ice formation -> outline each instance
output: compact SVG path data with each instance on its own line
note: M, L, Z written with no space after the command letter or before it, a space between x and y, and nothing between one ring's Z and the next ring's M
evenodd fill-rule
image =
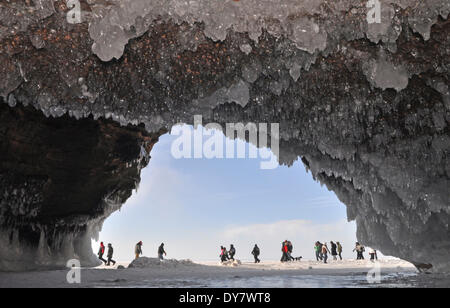
M120 58L129 39L142 35L153 21L161 17L172 19L176 23L204 23L204 35L215 41L221 41L225 40L229 30L248 34L249 38L257 42L264 29L275 37L285 36L294 42L298 48L313 53L317 50L322 52L327 46L327 31L339 31L339 29L330 29L326 20L320 20L321 25L311 17L303 17L304 13L310 16L327 13L329 19L337 17L337 13L344 11L358 14L361 8L365 8L366 2L357 0L337 1L326 1L304 0L300 1L280 0L275 4L270 0L248 0L244 1L224 0L193 0L189 1L171 0L122 0L113 6L100 9L90 24L90 34L94 41L93 50L102 60L108 61L114 58ZM404 8L411 8L423 14L414 16L408 19L410 26L428 40L431 27L437 20L439 15L446 17L449 12L449 4L438 0L427 1L426 4L408 0L395 1L387 0L381 0L382 23L364 25L363 19L359 27L365 31L368 38L376 42L381 39L385 42L395 42L401 30L400 24L394 23L395 7ZM357 38L362 34L355 31L352 38ZM245 54L250 50L245 46Z
M157 140L158 135L150 135L142 128L121 128L119 124L109 121L97 122L91 119L77 120L66 116L54 119L48 119L40 112L31 107L18 106L13 109L3 104L0 107L0 118L2 123L0 144L2 164L0 175L0 270L23 270L39 268L64 268L69 259L78 259L83 266L100 265L91 248L91 238L97 236L105 219L114 212L120 209L140 180L140 170L148 164L150 149ZM7 165L17 165L8 171Z
M408 84L409 78L408 72L403 66L394 64L390 62L385 59L385 55L380 55L379 59L375 59L368 62L363 65L363 69L366 76L369 82L375 87L380 88L384 90L390 88L400 91L406 88Z
M158 135L180 122L192 123L194 115L202 114L204 122L233 122L280 123L280 163L289 165L300 158L315 178L334 191L347 206L349 219L357 222L359 240L385 253L409 260L419 267L449 270L450 222L449 182L450 172L449 148L450 95L448 85L449 15L450 3L445 0L381 0L381 24L367 24L367 1L281 0L276 3L268 0L165 0L83 1L82 24L67 24L65 1L39 0L29 5L20 1L1 1L0 7L0 98L4 120L0 127L1 158L0 162L1 246L11 245L10 253L24 249L23 238L29 244L30 253L38 253L50 264L56 264L57 252L64 246L64 257L92 253L75 247L76 238L95 235L89 226L99 225L108 213L124 201L135 186L137 174L148 161L141 158L142 131L140 137L120 139L117 144L136 145L136 151L119 159L126 166L133 166L133 180L120 190L102 186L82 215L76 211L72 225L62 206L50 201L41 191L56 188L44 171L42 178L31 179L27 171L17 167L37 150L29 146L16 153L19 162L9 156L17 136L5 134L5 127L27 127L36 136L45 123L51 127L76 127L76 121L88 125L107 121L121 123L109 135L115 138L133 129L126 125L143 125L148 132ZM52 224L41 216L44 207L59 209L54 214L62 231L49 228ZM43 157L36 166L46 166L41 170L54 170ZM41 143L44 154L52 144L48 138ZM32 144L32 135L23 135L24 144ZM129 172L119 168L110 173L119 176ZM36 118L33 107L49 118ZM2 269L13 268L13 264L2 263ZM34 226L31 231L20 227L27 224ZM67 189L81 189L67 183ZM22 116L8 117L12 111ZM83 125L73 132L84 132Z

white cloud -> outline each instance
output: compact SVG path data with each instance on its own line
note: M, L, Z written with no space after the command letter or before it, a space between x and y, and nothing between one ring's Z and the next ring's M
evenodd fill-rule
M134 206L141 206L150 207L155 210L163 208L166 212L168 209L172 210L181 209L183 205L182 198L184 191L185 193L187 183L191 183L190 177L170 167L160 167L150 166L143 170L141 184L138 189L126 203L127 208Z
M286 220L272 223L230 227L221 232L220 237L223 241L232 242L238 247L249 249L256 243L260 246L262 252L266 259L276 259L280 258L281 242L287 239L293 242L295 256L302 256L308 259L314 258L313 246L316 241L326 242L335 241L341 242L344 247L344 257L349 258L353 257L352 251L356 237L356 229L355 224L343 220L328 224L322 224L304 220Z

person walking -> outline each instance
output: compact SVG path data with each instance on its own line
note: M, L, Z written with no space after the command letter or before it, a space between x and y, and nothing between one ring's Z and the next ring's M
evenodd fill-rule
M141 240L140 242L137 243L135 247L135 259L138 259L141 254L142 256L142 248L143 244Z
M315 244L314 248L316 257L317 262L318 261L322 261L321 252L321 248L322 248L320 243L318 240Z
M337 244L337 249L338 255L341 261L342 261L342 255L343 249L341 244L340 243L340 242L335 243Z
M331 246L331 255L333 256L333 260L336 261L337 259L337 254L338 256L337 249L337 245L332 241L330 242Z
M102 243L101 241L100 246L98 253L98 257L100 261L101 260L105 265L107 264L107 260L104 259L103 256L105 252L105 247L103 241Z
M378 261L377 251L371 248L369 251L370 259L371 263L372 262Z
M323 247L323 244L320 242L319 241L320 252L319 256L321 261L322 261L324 256L323 255L322 251Z
M114 250L111 243L108 244L107 261L107 266L111 266L110 265L112 261L114 267L115 263L116 265L116 263L117 262L112 259L113 258L113 254Z
M282 255L281 262L287 262L289 260L288 255L288 241L286 240L282 243L282 247L281 252L282 250Z
M292 261L296 259L292 256L293 250L293 245L290 240L289 242L288 240L287 245L287 255L288 261Z
M221 251L220 258L222 263L227 261L228 259L228 254L226 248L223 246L221 246Z
M257 245L256 243L253 249L252 254L254 257L255 263L260 263L260 262L259 258L258 258L260 254L260 250L258 246Z
M365 260L364 256L365 248L362 244L361 246L360 251L360 258L361 260Z
M234 261L234 257L236 253L236 250L233 244L231 244L230 247L228 254L229 255L229 259Z
M164 248L164 243L163 243L159 246L158 251L158 256L159 260L163 260L165 258L162 256L167 256L166 252Z
M330 253L330 251L327 246L327 243L324 243L322 246L322 250L323 260L326 265L327 263L328 257L328 253Z
M357 260L364 260L364 256L363 254L365 250L364 246L363 246L358 242L356 242L355 247L353 250L354 253L356 250L357 256Z

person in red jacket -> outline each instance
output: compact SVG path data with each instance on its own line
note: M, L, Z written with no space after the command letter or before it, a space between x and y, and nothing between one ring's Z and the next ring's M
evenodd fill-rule
M282 244L282 255L281 262L285 262L289 261L288 250L289 252L288 242L286 239Z
M105 266L107 264L107 260L104 259L103 256L105 252L105 247L102 241L100 244L100 246L98 254L99 259L104 262Z

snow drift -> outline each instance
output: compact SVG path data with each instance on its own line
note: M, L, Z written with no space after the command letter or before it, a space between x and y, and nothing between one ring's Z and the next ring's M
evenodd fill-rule
M129 264L128 268L163 268L167 269L180 267L193 266L198 266L200 265L194 263L190 260L181 260L171 259L161 260L157 258L140 257L140 258L134 260Z

